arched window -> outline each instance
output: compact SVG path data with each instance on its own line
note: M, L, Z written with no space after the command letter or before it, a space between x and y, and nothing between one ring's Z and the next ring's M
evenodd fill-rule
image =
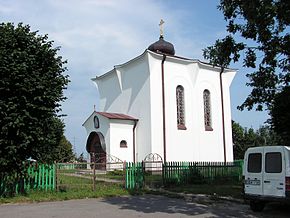
M177 114L177 125L178 129L186 129L185 124L185 111L184 94L184 90L183 86L179 85L176 88L176 96Z
M204 107L204 119L205 129L206 131L210 131L214 130L212 128L211 109L211 104L210 95L210 91L206 89L206 91L205 89L203 93Z
M121 140L120 143L120 147L123 148L127 148L127 141L125 140Z
M100 127L99 124L99 120L97 116L95 116L94 119L94 126L96 129Z

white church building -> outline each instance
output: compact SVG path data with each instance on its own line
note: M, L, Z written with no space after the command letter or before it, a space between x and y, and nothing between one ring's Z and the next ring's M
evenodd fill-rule
M164 40L162 34L159 40L151 45L139 56L123 64L115 66L112 70L100 76L97 76L91 80L96 84L100 99L99 108L90 115L83 125L87 132L87 150L91 152L114 156L124 161L133 162L142 161L148 154L155 153L160 155L164 161L233 161L233 151L231 118L230 85L237 71L232 69L216 67L198 60L175 56L175 50L172 44Z

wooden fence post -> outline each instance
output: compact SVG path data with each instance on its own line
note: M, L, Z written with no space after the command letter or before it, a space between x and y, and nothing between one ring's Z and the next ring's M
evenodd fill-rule
M95 193L96 187L96 164L94 160L93 167L93 190Z

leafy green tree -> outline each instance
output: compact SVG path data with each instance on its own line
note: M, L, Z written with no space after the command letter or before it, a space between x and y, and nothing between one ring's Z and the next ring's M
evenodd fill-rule
M249 1L235 0L221 0L218 9L222 11L225 19L228 23L227 28L228 35L225 38L217 40L214 45L204 49L204 57L209 60L212 64L226 67L232 62L236 62L242 59L244 67L251 69L247 75L249 79L247 86L252 87L252 91L243 104L238 108L242 110L246 107L249 111L255 106L257 110L262 110L266 105L266 109L271 109L276 93L278 93L285 87L289 86L290 78L289 69L290 71L290 36L289 32L290 16L290 1L286 0L253 0Z
M64 66L65 62L57 53L59 48L53 48L53 42L48 40L48 35L41 36L36 32L32 32L29 26L21 24L15 25L11 23L1 23L0 26L0 117L0 172L10 172L14 170L20 170L23 161L31 157L41 161L46 161L46 159L42 158L46 151L48 153L56 147L59 141L57 137L62 136L63 128L59 123L57 115L60 110L60 102L64 100L63 91L69 82L68 77L63 74L66 69Z
M243 159L243 155L246 149L247 149L244 143L244 129L240 124L235 122L236 121L232 121L232 131L233 143L234 159L238 160L239 159Z
M280 137L268 126L262 126L258 129L256 131L252 128L246 128L242 127L239 123L232 121L232 129L233 141L234 159L243 159L245 151L250 147L263 146L269 145L268 146L276 145L280 144Z
M55 161L58 162L68 162L74 159L73 149L72 148L72 144L68 141L64 135L64 123L58 118L53 117L51 123L49 127L48 133L46 137L46 141L45 146L41 146L35 147L33 148L31 156L32 158L42 162L50 163Z
M58 146L56 148L53 154L53 160L59 162L67 162L71 161L75 159L75 156L73 152L72 145L66 138L63 134L62 136Z
M281 93L277 94L277 95L274 99L274 101L273 106L270 112L271 118L270 122L274 130L281 138L281 144L290 146L290 114L289 110L290 106L290 87L285 87Z

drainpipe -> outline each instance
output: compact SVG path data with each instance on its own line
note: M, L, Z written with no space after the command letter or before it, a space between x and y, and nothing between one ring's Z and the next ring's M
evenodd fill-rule
M165 53L164 55L163 53L163 58L161 64L162 81L162 103L163 119L163 142L164 158L163 156L164 160L164 163L166 163L166 128L165 111L165 90L164 86L165 88L164 81L164 64L166 57Z
M138 120L134 120L133 133L133 162L135 163L136 162L135 155L135 145L136 147L135 138L135 131L137 124Z
M224 67L221 67L220 76L220 86L221 98L222 114L222 126L223 138L223 142L224 158L224 162L226 162L226 149L225 132L225 123L224 110L224 106L223 91L222 74L223 72L224 74Z

